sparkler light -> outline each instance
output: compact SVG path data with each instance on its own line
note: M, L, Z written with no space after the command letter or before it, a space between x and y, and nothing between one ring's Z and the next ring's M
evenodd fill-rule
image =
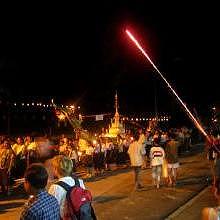
M180 103L183 107L186 112L195 125L200 131L207 139L210 143L211 141L208 135L200 124L193 115L188 108L181 99L176 92L171 86L170 84L162 74L147 54L139 43L131 33L129 30L126 30L126 33L136 46L147 59L151 64L156 71L164 81Z

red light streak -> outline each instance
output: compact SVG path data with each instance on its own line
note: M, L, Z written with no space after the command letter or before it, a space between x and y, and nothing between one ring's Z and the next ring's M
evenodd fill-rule
M169 89L170 89L177 99L181 104L184 108L188 115L191 119L195 125L207 139L209 142L211 141L208 135L203 128L190 111L181 99L176 92L171 86L170 84L162 74L147 54L139 43L131 33L129 30L126 30L126 33L129 37L134 43L136 46L147 59L151 64L153 67L161 77L167 85Z

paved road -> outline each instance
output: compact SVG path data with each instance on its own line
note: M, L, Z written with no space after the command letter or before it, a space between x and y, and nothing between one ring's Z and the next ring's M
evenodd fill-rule
M164 219L188 201L199 192L207 185L207 178L210 174L206 158L203 152L193 156L181 158L181 166L179 170L179 180L177 186L174 188L163 186L159 189L154 188L151 183L151 170L149 169L142 171L142 180L145 187L142 191L138 192L134 191L133 182L133 173L129 170L124 170L118 171L107 177L98 179L95 181L86 182L86 186L92 191L94 198L94 206L99 220L126 219L130 220L143 219ZM25 199L15 199L17 200L5 201L0 201L0 220L8 218L9 220L19 219L19 214L21 210L21 205L24 203ZM198 214L202 211L198 209L197 212Z
M202 217L202 212L201 212L204 207L213 207L217 206L217 201L214 196L211 190L211 186L208 186L204 189L198 194L170 215L167 218L167 220L190 220L201 219Z

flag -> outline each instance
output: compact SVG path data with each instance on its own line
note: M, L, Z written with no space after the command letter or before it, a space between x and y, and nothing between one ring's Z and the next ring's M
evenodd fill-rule
M103 119L103 114L99 115L96 115L96 121L104 120Z

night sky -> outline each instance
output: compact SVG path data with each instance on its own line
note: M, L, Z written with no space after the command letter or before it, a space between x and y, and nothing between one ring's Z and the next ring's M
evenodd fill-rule
M208 109L219 100L218 83L219 65L219 14L216 5L199 3L194 5L185 1L167 5L158 1L151 5L146 1L106 1L89 3L85 1L80 4L76 3L69 5L33 5L8 8L1 25L0 57L1 89L1 96L14 101L49 100L53 97L56 102L69 103L76 103L83 107L84 111L88 113L113 112L115 90L119 91L120 111L126 114L134 113L153 112L155 107L155 93L159 112L171 112L180 109L175 100L159 77L155 73L150 65L134 46L124 33L125 28L129 27L140 41L158 67L190 108L196 108L199 113Z

